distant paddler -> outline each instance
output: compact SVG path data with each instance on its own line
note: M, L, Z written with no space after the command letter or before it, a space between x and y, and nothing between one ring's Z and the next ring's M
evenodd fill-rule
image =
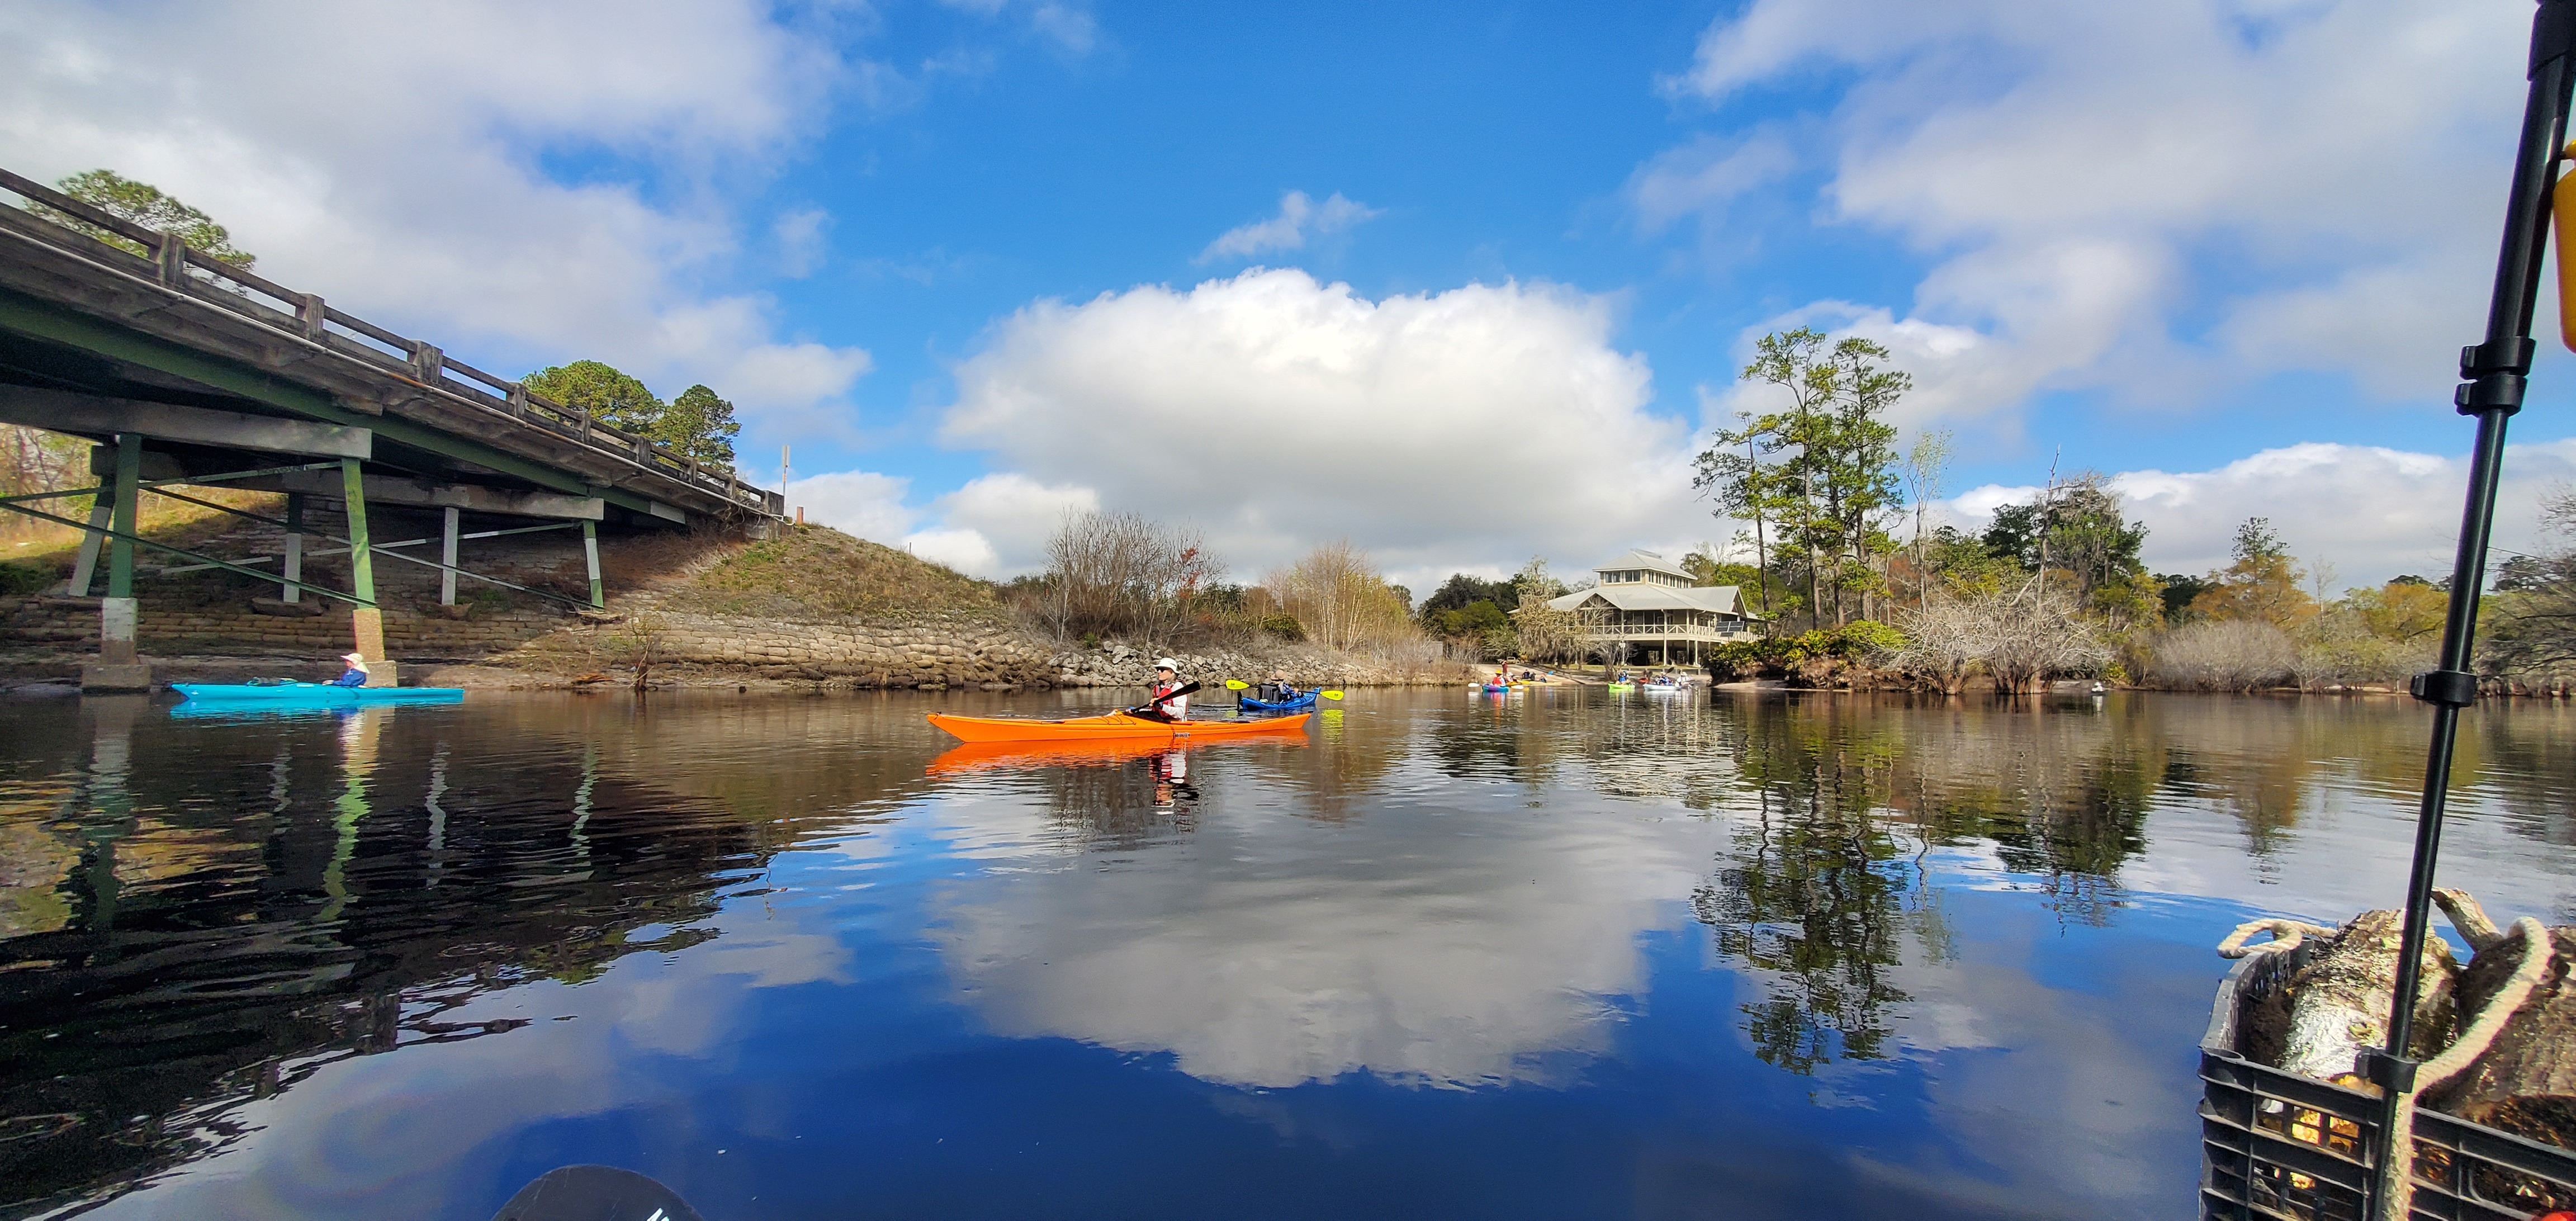
M370 679L371 673L362 654L353 652L342 655L346 667L341 675L326 685L347 688L364 687Z

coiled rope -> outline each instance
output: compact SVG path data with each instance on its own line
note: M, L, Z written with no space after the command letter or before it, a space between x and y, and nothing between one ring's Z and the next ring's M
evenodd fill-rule
M2283 918L2271 918L2239 924L2216 948L2222 958L2239 959L2260 953L2288 952L2298 947L2307 935L2331 937L2340 932L2339 928ZM2269 932L2272 940L2248 944L2250 937Z
M2548 931L2535 918L2525 917L2515 921L2510 930L2488 943L2494 945L2518 936L2522 943L2521 961L2510 978L2468 1028L2446 1050L2419 1065L2413 1086L2398 1096L2392 1127L2389 1164L2380 1168L2379 1221L2408 1221L2414 1189L2414 1149L2412 1133L2417 1095L2447 1083L2481 1057L2546 974L2554 956ZM2464 928L2463 937L2476 937Z

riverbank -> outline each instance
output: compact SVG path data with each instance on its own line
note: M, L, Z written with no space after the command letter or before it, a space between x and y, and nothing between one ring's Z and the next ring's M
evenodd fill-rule
M439 605L437 569L397 562L375 565L387 647L407 684L541 690L598 685L759 689L1023 689L1142 686L1157 652L1120 640L1086 645L1050 640L1021 623L996 587L891 548L818 526L796 526L767 541L714 531L601 535L601 561L609 593L604 611L582 610L538 595L469 583L456 606ZM138 576L140 647L160 682L327 676L351 640L349 611L337 602L282 606L273 587L236 573L169 573L148 565ZM0 596L0 685L74 682L96 648L97 599L66 597L58 583L71 566L68 547L14 562L58 582L40 592ZM1278 671L1309 685L1384 686L1464 682L1464 664L1374 657L1268 638L1166 650L1200 681L1257 680ZM565 532L492 540L462 565L537 590L576 594L587 585L578 539ZM283 549L277 528L237 519L181 519L167 527L176 545L220 557L271 554ZM435 517L380 512L382 537L436 532ZM324 559L307 564L307 580L327 585L347 580Z

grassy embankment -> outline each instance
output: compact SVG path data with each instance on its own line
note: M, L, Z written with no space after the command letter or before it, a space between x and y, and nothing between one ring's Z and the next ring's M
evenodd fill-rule
M1002 623L1010 617L998 587L896 549L824 527L798 526L771 540L697 540L674 535L659 548L637 547L632 565L660 609L690 613L794 622L887 622L934 616L967 617Z

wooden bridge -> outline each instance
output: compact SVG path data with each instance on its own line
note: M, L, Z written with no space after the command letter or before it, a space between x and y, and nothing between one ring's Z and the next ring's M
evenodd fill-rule
M517 530L461 531L463 514L549 523L517 529L580 529L585 537L592 607L603 599L595 534L602 522L642 527L721 523L764 529L783 514L782 496L448 356L431 341L404 336L188 247L181 238L132 224L2 169L0 190L137 244L143 255L0 200L0 420L90 438L99 486L1 499L0 508L86 530L70 593L87 595L104 558L100 662L84 672L86 689L144 689L152 676L135 658L135 549L178 551L136 533L137 493L195 484L285 492L287 545L279 571L180 551L183 560L275 581L286 603L310 594L350 604L354 648L375 666L385 655L372 569L376 556L426 563L370 545L365 509L370 501L442 511L441 594L453 603L457 578L508 584L458 567L459 541ZM301 581L306 536L350 557L351 589L329 589ZM308 520L308 500L340 501L346 534L333 534ZM95 507L85 523L38 506L49 500L95 494Z

